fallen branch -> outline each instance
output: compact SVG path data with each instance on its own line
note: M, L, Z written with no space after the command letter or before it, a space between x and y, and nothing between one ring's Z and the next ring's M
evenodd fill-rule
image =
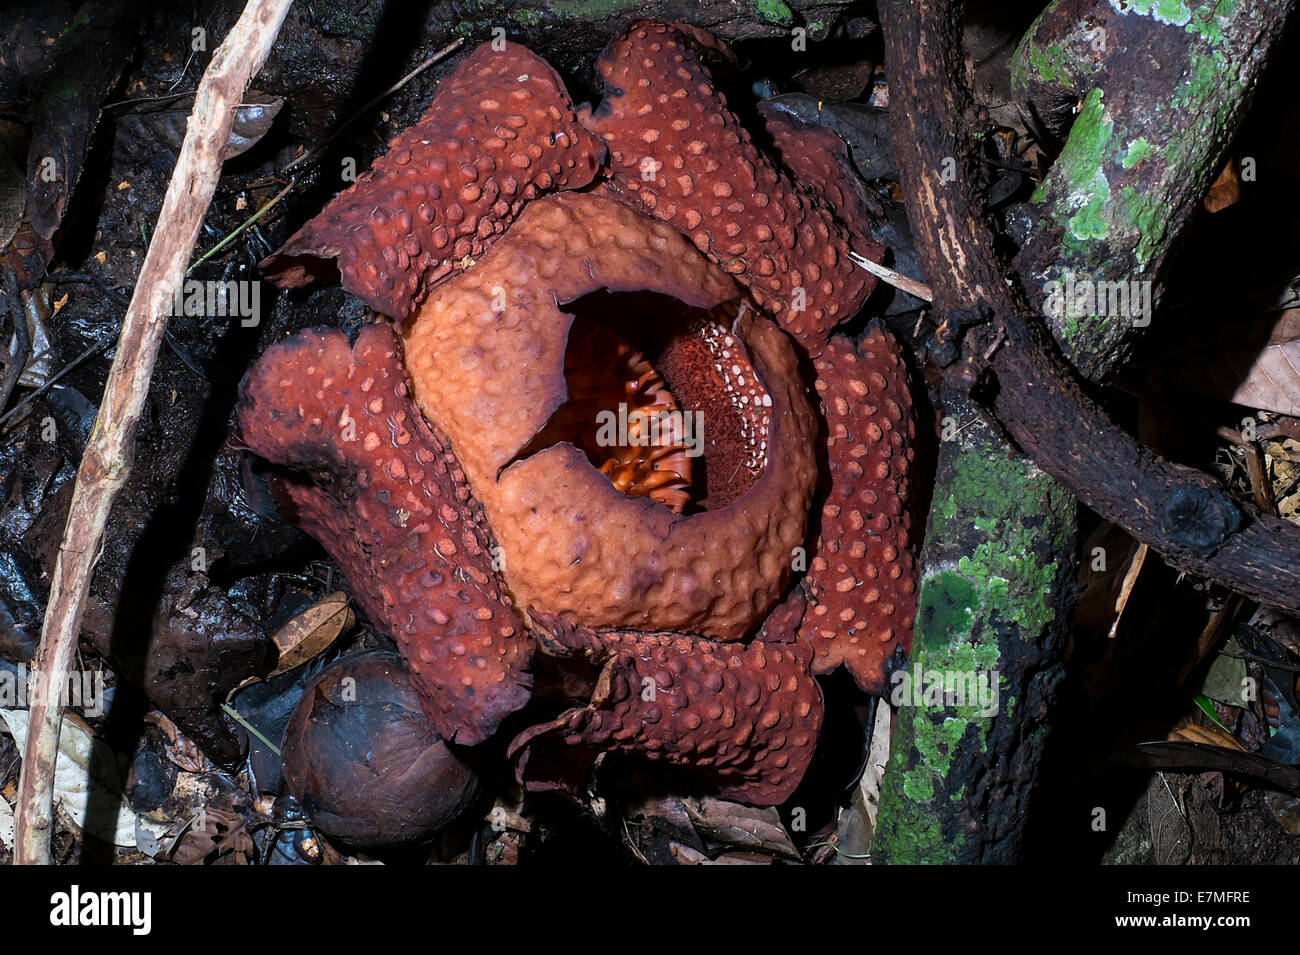
M1234 499L1208 475L1158 457L1112 423L1083 390L1074 371L1062 359L1049 332L1027 302L1011 268L998 256L999 241L983 203L984 190L974 136L975 109L961 78L965 76L960 39L960 4L949 0L891 0L881 6L891 80L893 138L918 255L935 296L935 314L949 334L952 347L945 375L948 384L972 395L1039 466L1063 482L1093 510L1161 553L1168 563L1183 571L1215 580L1256 601L1300 614L1300 528ZM942 175L956 161L956 179Z
M1038 795L1059 784L1063 748L1058 681L1072 617L1075 522L1067 509L1042 510L1044 500L1073 493L1014 450L981 422L976 434L963 438L968 422L939 447L939 467L924 551L918 634L929 625L932 635L914 643L912 666L943 667L945 657L976 652L997 669L1009 705L988 718L970 719L969 711L925 708L899 711L889 771L882 784L874 853L877 862L1009 861L1042 852L1041 832L1072 825L1052 795ZM1022 114L1049 141L1073 121L1069 142L1031 203L1015 211L1016 229L1027 238L1014 266L1031 305L1040 305L1049 281L1070 273L1094 283L1151 283L1199 203L1221 150L1236 135L1251 89L1291 10L1250 3L1216 10L1213 22L1187 28L1099 0L1055 0L1026 36L1011 66ZM1142 329L1132 322L1071 312L1046 320L1071 363L1094 378L1115 367ZM967 627L935 612L964 578L978 591ZM939 400L943 413L967 420L962 400L944 388ZM915 53L901 48L890 73L912 69ZM988 556L1007 558L994 586L989 582ZM966 316L942 313L946 330L957 334ZM950 715L967 722L955 744ZM1194 63L1201 74L1193 90L1185 80ZM1133 70L1133 62L1158 62L1161 70ZM1090 197L1086 216L1079 215L1082 192ZM1037 494L1008 493L1016 487L1036 487ZM1075 104L1087 97L1084 112L1075 120ZM966 574L951 571L957 560L966 564ZM1048 574L1047 554L1057 566Z
M234 116L249 81L263 65L292 0L249 0L240 18L215 53L200 84L181 152L118 339L117 351L98 414L80 464L56 565L35 669L30 732L25 746L16 812L15 864L49 864L53 815L53 776L62 716L59 688L66 687L93 571L99 555L111 504L130 473L136 431L166 324L168 306L179 287L205 213L215 191Z
M1026 211L1035 218L1014 261L1031 305L1041 308L1050 288L1070 275L1082 280L1135 283L1158 281L1184 229L1194 218L1252 101L1257 81L1282 48L1282 41L1296 17L1295 4L1258 0L1186 8L1169 19L1157 7L1081 0L1054 0L1030 29L1010 64L1013 88L1020 113L1040 124L1049 140L1071 125L1069 138ZM1138 323L1107 311L1104 296L1099 308L1072 308L1045 318L1071 364L1091 380L1099 380L1124 363L1152 316Z

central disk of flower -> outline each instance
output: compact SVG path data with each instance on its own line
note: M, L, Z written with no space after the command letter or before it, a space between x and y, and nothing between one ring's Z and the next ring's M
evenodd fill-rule
M730 329L741 305L738 299L710 309L693 308L669 296L649 292L617 293L601 290L561 306L573 316L563 364L568 397L518 457L523 458L564 440L576 445L617 490L630 496L646 496L682 515L725 505L748 488L765 467L767 426L772 402Z
M642 350L608 327L598 324L585 315L576 316L565 357L565 374L569 398L547 425L543 440L548 445L564 439L574 443L620 492L633 496L647 496L681 514L690 502L692 459L688 440L694 437L694 420L683 412L668 386Z

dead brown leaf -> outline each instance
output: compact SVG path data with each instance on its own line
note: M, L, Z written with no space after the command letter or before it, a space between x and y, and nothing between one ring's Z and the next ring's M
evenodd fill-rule
M1300 309L1289 309L1281 313L1274 322L1259 329L1243 346L1226 351L1204 366L1186 370L1186 378L1200 391L1242 405L1290 416L1300 416Z
M1238 163L1237 157L1230 156L1225 166L1203 200L1204 208L1211 213L1215 213L1234 204L1239 201L1241 194L1241 181L1237 171Z
M524 836L516 832L506 831L500 833L485 847L484 854L485 863L489 865L518 865L520 860L520 853L523 847Z
M758 850L794 860L801 858L782 822L776 807L753 807L710 797L684 800L684 806L695 828L712 841L721 845L747 850Z
M1246 750L1235 738L1215 725L1206 726L1187 719L1179 723L1171 730L1167 738L1172 741L1198 743L1242 752Z
M1276 513L1283 518L1300 524L1300 439L1283 436L1276 440L1268 440L1263 443L1265 473L1271 484L1270 493L1276 505Z
M187 822L164 855L169 860L181 865L248 865L252 859L255 847L244 820L239 814L206 806Z
M1259 607L1249 621L1250 625L1261 629L1277 643L1300 657L1300 621L1267 607Z
M150 711L144 716L145 722L152 723L162 731L167 740L165 751L167 758L184 771L192 773L205 773L213 769L213 764L195 743L182 733L173 721L160 711Z
M772 865L774 860L771 856L757 853L724 853L715 859L686 845L674 842L670 846L670 850L678 864L685 865Z
M339 635L348 630L355 624L355 617L350 608L345 594L336 591L298 614L278 629L271 638L279 653L277 665L269 676L273 677L306 663L327 649Z

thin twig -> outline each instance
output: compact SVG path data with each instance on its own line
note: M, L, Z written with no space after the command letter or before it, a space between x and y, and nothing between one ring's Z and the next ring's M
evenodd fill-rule
M282 755L280 748L269 739L231 705L227 703L222 703L221 707L228 715L269 748L278 756Z
M874 262L851 250L847 256L856 264L891 285L927 302L933 302L933 293L929 286L917 280L905 276L894 270Z
M292 0L248 0L238 21L215 52L200 83L182 147L122 328L100 409L80 463L54 573L33 675L35 690L15 812L15 864L49 864L53 820L53 777L63 713L53 689L67 684L92 576L102 545L109 509L130 473L136 432L166 323L167 308L179 288L202 221L214 193L237 106L251 78L262 67Z
M463 37L455 40L433 54L387 89L367 103L333 133L312 150L291 161L280 170L282 174L319 157L330 143L382 101L400 89L421 73L446 57L463 45L465 41Z
M261 208L225 237L211 249L193 262L186 271L186 276L190 275L194 270L222 249L253 224L263 215L284 198L296 184L296 179L290 179L287 185Z
M102 109L108 109L126 105L132 105L142 103L168 101L181 99L185 97L194 95L195 91L191 90L157 96L148 96L124 99L103 104Z

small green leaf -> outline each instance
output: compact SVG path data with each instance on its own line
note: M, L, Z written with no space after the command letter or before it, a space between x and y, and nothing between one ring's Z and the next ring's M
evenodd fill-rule
M1205 696L1198 696L1193 699L1200 709L1220 728L1231 735L1231 731L1223 724L1218 719L1211 700Z

